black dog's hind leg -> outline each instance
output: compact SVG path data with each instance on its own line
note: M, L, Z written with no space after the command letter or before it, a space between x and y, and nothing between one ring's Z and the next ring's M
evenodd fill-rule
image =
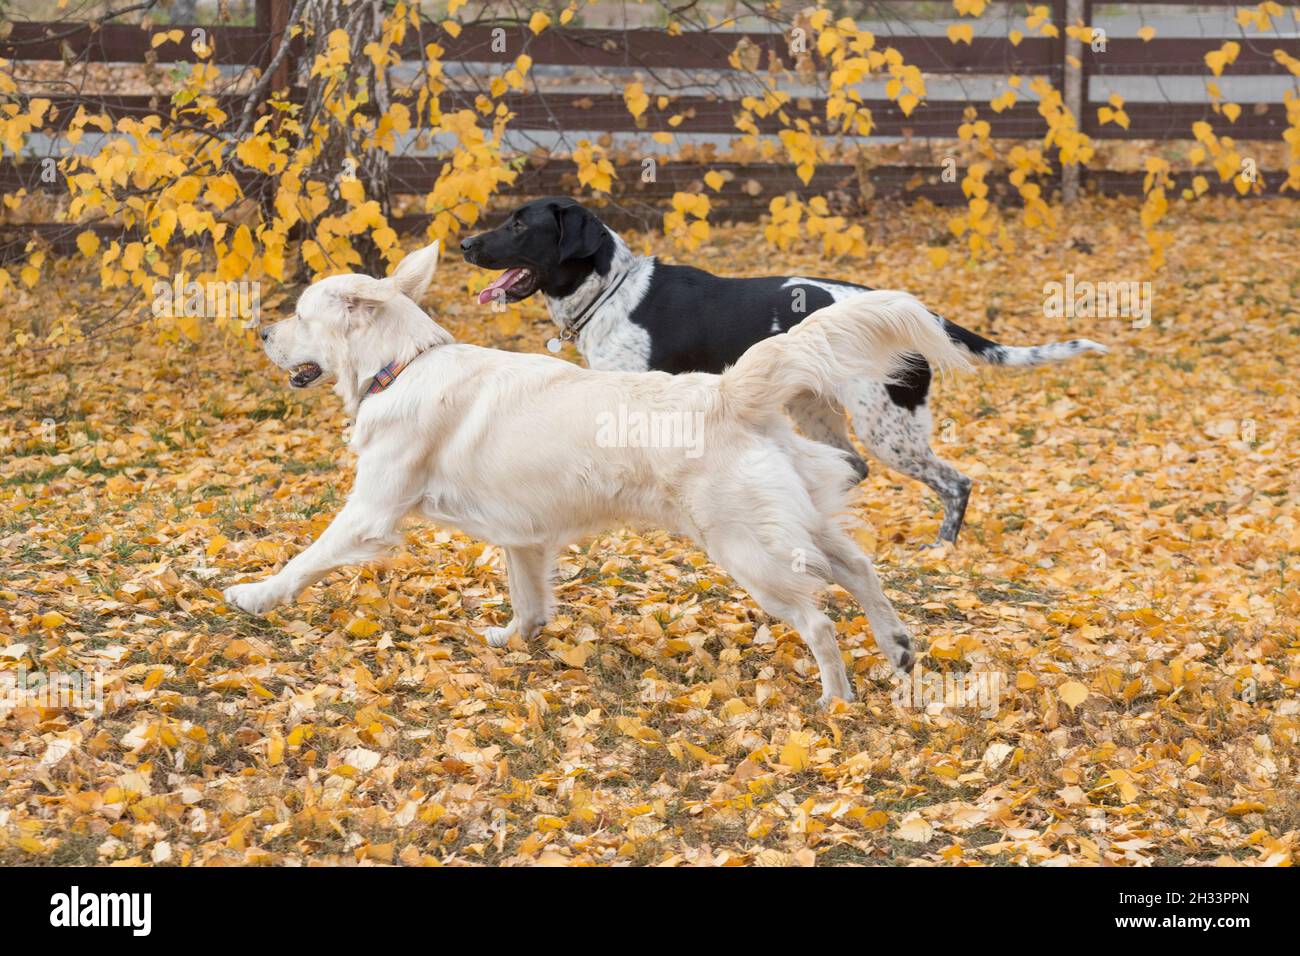
M944 514L936 544L955 541L962 526L973 482L970 478L936 456L931 446L931 415L927 403L922 399L911 409L895 403L881 384L866 381L857 387L853 396L845 396L853 421L854 430L870 452L889 467L928 485L940 497Z
M855 473L855 484L865 479L868 473L868 465L858 454L849 436L843 407L829 399L809 393L795 399L788 404L787 411L798 428L809 439L830 445L844 453Z

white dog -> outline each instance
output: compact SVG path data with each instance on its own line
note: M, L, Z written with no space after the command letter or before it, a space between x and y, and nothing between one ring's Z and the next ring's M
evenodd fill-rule
M491 646L531 637L546 623L552 603L548 579L553 556L564 544L626 521L650 522L690 536L769 612L799 631L820 668L824 703L854 697L831 624L813 598L825 581L838 582L861 604L883 653L900 673L910 671L915 658L910 635L884 594L874 569L842 527L845 497L855 478L839 450L798 436L781 411L796 396L833 396L838 383L851 379L891 380L913 352L939 367L963 367L967 361L929 311L905 292L875 291L824 308L790 331L756 343L723 375L590 371L556 358L458 344L417 305L435 272L437 243L408 256L387 280L347 274L323 279L302 293L294 316L262 330L265 352L300 388L329 375L355 424L351 444L358 456L356 483L343 509L317 541L268 579L227 588L226 601L256 615L289 601L332 570L377 558L396 542L402 519L416 514L504 547L513 617L508 626L486 631Z

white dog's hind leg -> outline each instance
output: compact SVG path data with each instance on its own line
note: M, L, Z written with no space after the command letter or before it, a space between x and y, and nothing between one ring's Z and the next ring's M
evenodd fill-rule
M871 561L844 532L837 528L827 530L818 541L830 563L834 580L851 593L866 615L879 648L900 675L910 674L917 656L912 637L907 627L899 618L892 604L884 593L881 582Z
M549 574L550 549L544 546L506 547L508 578L513 617L506 627L489 627L484 634L488 644L494 647L504 647L516 633L526 641L532 638L550 617L551 595L548 578Z
M811 651L818 666L823 691L818 702L819 706L826 707L837 697L850 702L854 700L854 691L844 665L833 622L807 597L787 602L746 585L752 596L769 613L783 620L797 631Z
M823 692L818 701L820 707L827 707L836 696L850 703L855 697L853 686L848 677L833 623L815 604L802 602L784 611L782 615L792 622L811 650L818 664L822 680Z
M749 533L730 534L715 529L707 543L709 556L732 575L767 613L782 620L797 632L811 651L818 666L823 691L818 704L825 708L835 696L850 702L854 699L854 691L845 669L833 623L818 607L813 595L823 582L816 574L804 569L829 564L807 541L799 548L801 569L795 570L791 562Z

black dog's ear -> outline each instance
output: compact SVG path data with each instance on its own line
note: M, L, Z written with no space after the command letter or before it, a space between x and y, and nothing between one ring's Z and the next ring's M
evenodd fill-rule
M574 204L557 209L557 219L560 228L559 255L561 262L576 259L589 258L598 252L606 236L606 231L598 219L591 213L580 205Z

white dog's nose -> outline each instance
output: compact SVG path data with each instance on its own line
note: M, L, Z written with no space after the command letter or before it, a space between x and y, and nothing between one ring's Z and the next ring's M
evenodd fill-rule
M266 341L269 335L269 327L264 327L259 330L259 337L262 342Z

